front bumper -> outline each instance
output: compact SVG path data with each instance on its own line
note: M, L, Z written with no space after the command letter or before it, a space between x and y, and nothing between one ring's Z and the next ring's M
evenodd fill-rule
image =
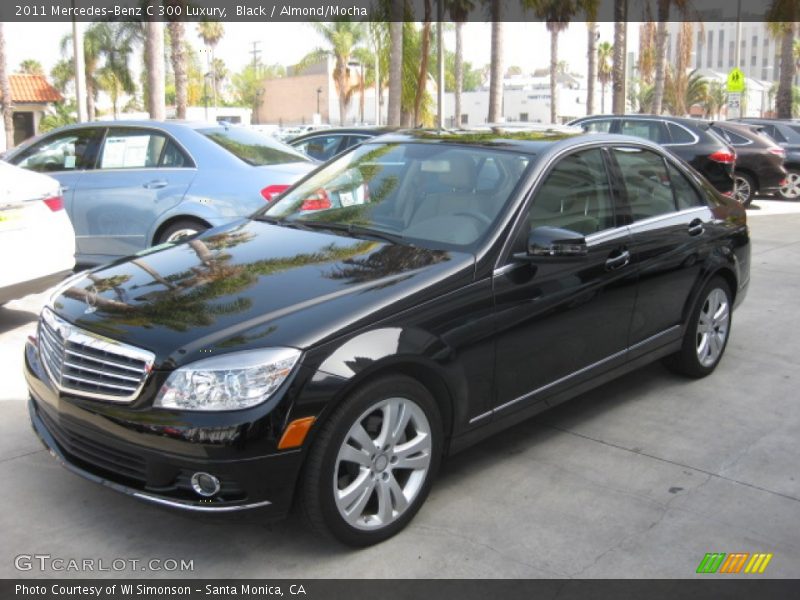
M170 439L146 429L127 427L103 414L91 410L92 405L100 407L102 403L75 400L59 393L50 382L38 358L38 349L29 340L25 354L25 374L30 392L29 411L33 429L50 453L67 469L85 478L120 492L154 504L193 511L223 513L260 508L271 518L285 516L291 506L293 493L303 454L299 449L255 456L247 443L216 444ZM220 492L211 498L203 498L193 491L190 481L194 472L205 472L216 476L221 482Z

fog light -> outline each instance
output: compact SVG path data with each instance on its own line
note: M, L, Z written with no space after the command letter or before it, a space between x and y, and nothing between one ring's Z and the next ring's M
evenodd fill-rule
M218 493L220 489L220 483L218 478L210 474L203 472L197 472L192 475L191 480L191 484L194 491L199 495L206 497L211 497Z

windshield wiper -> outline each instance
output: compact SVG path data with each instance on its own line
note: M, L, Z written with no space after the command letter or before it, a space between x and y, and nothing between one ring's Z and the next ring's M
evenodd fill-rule
M349 224L332 222L316 221L292 221L291 223L301 227L317 229L327 229L333 231L342 232L353 237L358 237L360 236L377 238L394 244L405 245L414 245L409 242L401 235L382 230L375 229L350 223Z

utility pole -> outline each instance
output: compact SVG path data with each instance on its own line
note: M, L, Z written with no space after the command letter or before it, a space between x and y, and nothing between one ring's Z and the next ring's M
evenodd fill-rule
M75 79L75 88L78 122L81 123L87 121L87 110L85 92L85 64L83 34L83 28L82 24L78 24L73 16L72 27L73 37L73 60ZM75 0L72 0L72 7L75 8Z
M444 99L445 75L443 37L444 0L437 0L437 41L438 47L437 51L438 67L437 98L437 107L438 111L437 122L438 129L444 129L445 124L444 115Z
M255 95L253 110L253 114L251 117L251 123L258 124L259 120L258 111L260 103L260 97L263 91L261 87L261 82L259 76L259 62L261 51L258 47L261 42L257 40L252 42L253 49L249 52L253 55L253 74L258 88Z

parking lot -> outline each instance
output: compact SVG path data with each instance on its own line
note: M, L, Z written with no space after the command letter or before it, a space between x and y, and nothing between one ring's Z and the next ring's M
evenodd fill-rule
M672 375L657 363L597 389L535 419L523 423L447 461L427 503L408 528L390 541L356 552L311 536L297 515L276 524L262 523L257 512L227 518L196 516L147 505L78 478L60 467L43 449L28 425L25 387L21 373L22 347L45 296L32 296L0 307L0 480L5 481L0 522L4 540L0 554L0 577L41 577L40 570L17 571L15 555L45 554L66 559L181 559L193 561L193 572L64 572L66 576L228 577L232 578L445 577L596 577L689 578L706 552L767 552L775 554L764 577L800 577L800 461L797 357L800 352L800 313L796 308L800 292L800 204L758 199L749 214L753 241L752 280L747 300L735 315L732 335L725 358L713 376L694 382Z

